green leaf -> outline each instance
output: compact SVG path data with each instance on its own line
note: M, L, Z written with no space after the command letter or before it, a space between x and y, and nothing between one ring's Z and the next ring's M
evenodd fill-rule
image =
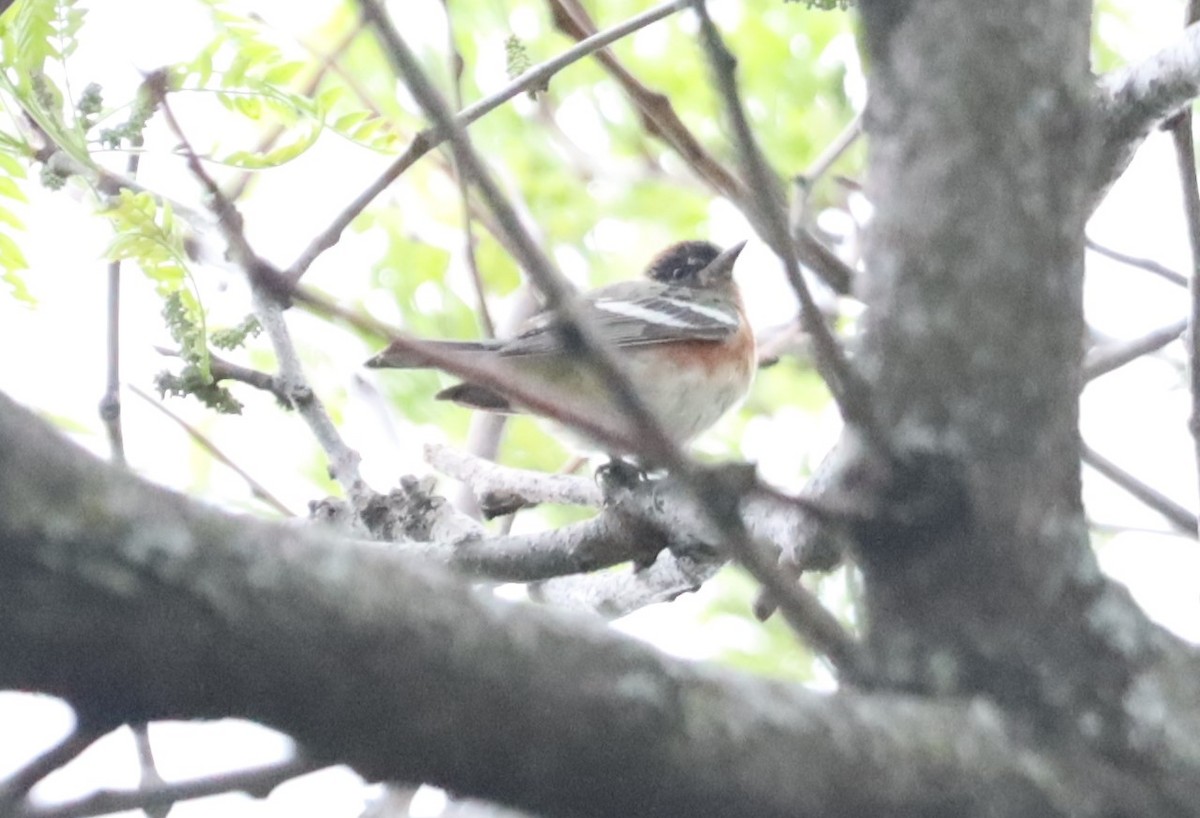
M28 269L28 264L20 248L12 238L4 233L0 233L0 265L6 269L8 274L15 274L16 271Z
M0 232L0 278L4 283L12 297L27 304L34 304L35 300L20 273L30 267L18 243L6 232ZM26 178L26 167L15 157L0 149L0 170L4 171L0 178L0 194L10 199L21 202L28 201L17 180ZM24 230L24 226L20 218L10 208L0 206L0 223L15 230Z
M356 141L366 143L370 142L375 133L386 124L383 120L376 118L367 120L353 130L351 138Z
M13 213L9 210L4 208L0 208L0 223L6 224L16 229L21 230L25 229L24 223Z
M181 82L195 78L196 84L200 86L208 85L213 73L213 53L218 44L213 45L201 51L191 62L184 64L184 74L179 78Z
M249 337L256 337L261 333L262 328L256 316L250 315L245 318L235 327L213 331L210 336L212 345L220 349L232 350L243 346Z
M328 127L336 133L356 143L380 152L390 152L396 149L397 145L401 142L401 138L390 121L367 110L354 110L337 116ZM325 94L318 99L322 110L330 110L325 102Z
M221 163L249 170L256 170L280 166L295 159L309 149L319 138L321 131L320 123L310 122L305 130L293 129L289 134L293 137L289 140L281 139L272 149L264 153L258 153L246 151L235 151L217 158Z
M263 79L267 84L283 86L289 83L306 67L304 62L298 61L290 61L276 65L264 72Z
M1 150L0 152L0 170L6 173L11 177L22 178L26 178L27 174L25 165L14 156Z
M262 120L264 109L263 99L256 97L235 96L231 98L233 110L252 120Z
M106 251L106 257L112 260L132 260L137 262L145 274L159 286L160 292L167 295L179 289L188 276L184 239L168 205L160 211L158 203L150 193L134 193L125 188L99 213L111 221L116 232Z
M332 111L338 103L342 101L348 94L347 89L342 86L336 85L332 85L318 92L316 99L317 104L320 110L325 111ZM366 115L370 115L370 112L360 112Z
M335 131L344 135L350 135L357 125L365 120L369 119L372 115L370 111L363 110L359 110L339 116L332 124L331 126Z
M26 202L27 198L14 179L10 177L0 175L0 195L17 201Z

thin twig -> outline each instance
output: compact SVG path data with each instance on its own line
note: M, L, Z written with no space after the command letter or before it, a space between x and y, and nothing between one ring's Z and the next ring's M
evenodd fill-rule
M555 503L598 508L603 502L603 494L592 479L566 474L548 474L503 466L444 445L427 444L424 453L426 462L443 474L468 484L479 498L492 493L516 494L524 503Z
M1089 518L1087 522L1089 530L1099 533L1111 535L1130 534L1140 534L1176 538L1188 538L1188 535L1184 534L1177 530L1164 527L1157 527L1128 525L1101 521Z
M106 386L99 405L99 414L107 434L112 462L125 466L126 460L121 416L120 377L120 302L121 261L113 260L107 264L106 345Z
M1135 477L1085 444L1082 449L1083 461L1150 508L1162 515L1172 525L1180 531L1195 537L1198 532L1197 516L1195 514Z
M233 202L225 195L205 168L201 160L184 133L167 100L168 80L166 72L162 70L148 77L145 84L155 93L158 106L171 130L178 140L188 168L201 184L209 198L208 208L216 219L232 260L250 275L252 284L261 279L270 279L274 273L273 269L254 252L243 232L243 219ZM280 282L274 282L273 289L282 294L287 291Z
M777 609L794 632L803 638L813 649L827 657L845 681L861 685L870 684L870 674L866 658L860 645L812 593L779 568L779 554L748 535L740 514L715 514L709 510L710 517L721 525L725 532L736 534L727 540L732 555L759 583L764 591L772 598ZM713 506L719 509L719 497L707 497Z
M210 352L209 357L210 373L214 383L229 380L245 384L273 395L279 403L290 409L292 405L291 399L279 379L265 372L231 362ZM155 347L156 351L165 356L172 357L180 357L179 351L163 347Z
M805 361L811 361L811 347L803 333L803 328L798 320L793 319L783 324L770 327L756 334L756 349L759 367L764 368L776 365L784 353L791 353Z
M94 189L98 195L114 195L124 188L136 194L151 194L159 204L169 204L177 216L187 219L194 224L208 224L202 213L165 195L150 190L136 181L94 163L85 163L77 159L34 121L29 111L17 99L17 104L25 115L27 123L33 127L43 143L42 147L33 152L32 158L61 174L75 176Z
M458 165L457 161L452 159L453 174L459 193L463 226L463 246L465 259L476 297L476 308L485 337L494 338L496 334L495 326L489 310L484 283L478 266L471 213L468 182ZM457 44L449 0L442 0L446 21L454 107L460 115L463 107L462 82L464 61Z
M1089 238L1086 241L1086 247L1115 261L1147 271L1181 287L1189 287L1189 279L1180 273L1153 260L1123 253L1100 244Z
M788 278L801 303L801 320L813 343L816 367L829 387L845 421L860 430L883 452L889 451L886 438L874 416L874 410L867 386L853 370L816 304L796 258L782 201L778 179L767 165L744 113L735 77L736 61L708 14L704 0L691 0L700 20L703 40L716 76L718 90L722 96L732 124L741 161L753 195L753 206L765 231L761 236L783 261Z
M336 245L344 231L357 216L404 172L436 145L426 131L416 135L405 151L370 185L344 208L327 228L315 237L284 274L293 284L299 281L314 261L326 250Z
M284 386L279 379L265 372L231 362L210 353L210 372L215 382L230 380L246 384L271 394L284 406L291 407L291 400Z
M149 737L149 723L139 723L131 726L139 763L140 776L138 789L143 792L159 788L166 783L159 772ZM152 805L142 808L148 818L165 818L171 809L170 805Z
M106 387L99 406L99 414L107 432L112 460L119 465L126 465L126 459L121 415L120 376L120 330L121 260L112 260L107 267L106 362ZM129 179L136 179L141 157L139 150L143 139L139 136L134 139L134 152L127 158L126 175Z
M743 202L747 196L740 180L713 155L684 123L675 110L668 96L644 85L608 50L596 52L596 58L606 70L621 86L633 101L643 119L643 127L675 150L694 172L717 192L735 202ZM591 36L596 27L586 10L575 0L550 0L554 20L559 29L578 40ZM686 7L687 2L680 2L678 8Z
M320 399L309 384L289 329L281 302L276 295L261 285L254 287L255 310L272 343L279 363L278 380L283 383L292 405L304 420L329 459L330 473L357 507L368 500L372 493L360 473L361 455L345 443Z
M23 766L0 784L0 817L18 814L19 806L32 788L52 773L64 767L90 747L109 731L76 725L70 734Z
M179 141L189 168L208 194L210 208L216 217L231 258L247 275L260 322L270 338L279 363L278 379L293 406L304 420L328 457L330 472L356 507L362 507L372 494L359 471L361 456L345 444L319 398L308 384L283 313L290 289L289 282L254 252L243 233L243 220L234 203L227 198L206 170L182 130L166 97L165 76L159 91L160 108L168 125Z
M459 128L465 128L519 94L533 88L542 87L559 71L604 47L636 31L673 14L686 6L687 0L671 0L584 40L556 57L530 69L497 92L469 106L458 114L454 121ZM402 154L395 159L382 175L349 204L322 233L316 237L286 271L286 275L293 283L299 280L319 255L336 244L345 228L382 192L410 167L446 139L436 127L419 132Z
M798 236L805 229L808 212L808 202L812 191L820 179L861 136L863 132L863 114L859 111L838 135L825 148L803 173L799 174L793 178L793 194L789 220L792 236Z
M758 232L764 232L763 226L758 223L758 214L752 205L752 196L739 179L718 161L686 125L675 110L668 95L642 84L610 51L597 51L596 58L615 81L619 83L638 110L644 129L667 144L692 171L714 191L738 206ZM802 229L795 237L794 249L803 263L807 265L835 291L842 294L850 293L854 271L807 230ZM576 0L549 0L556 25L565 33L577 39L587 37L596 28L585 8Z
M863 133L863 114L859 111L851 120L842 131L809 166L802 175L810 190L816 183L848 149L856 143Z
M209 438L158 400L136 386L130 385L130 390L176 423L202 448L211 456L235 472L249 487L253 496L261 500L283 515L290 517L297 516L258 481L221 451Z
M1092 349L1087 355L1084 365L1084 381L1088 382L1126 365L1131 362L1156 351L1176 340L1186 332L1189 321L1185 319L1156 330L1142 337L1125 342L1120 342Z
M78 800L43 808L27 809L19 814L19 818L82 818L132 810L147 810L168 807L179 802L234 792L241 792L257 798L265 798L274 789L284 782L329 766L301 759L294 759L253 769L215 775L184 782L164 784L153 788L134 791L100 791Z
M471 418L465 449L474 456L495 461L509 420L509 415L499 413L475 412ZM499 332L505 337L515 335L526 319L535 313L538 307L536 298L529 284L524 284L520 289L516 303L505 317L505 323ZM456 506L473 515L479 515L481 511L469 486L463 485L455 498ZM501 524L502 533L507 534L515 520L516 511L505 517Z
M1176 155L1183 196L1185 217L1192 265L1190 287L1190 331L1187 345L1188 353L1192 410L1188 425L1193 441L1197 466L1200 467L1200 184L1197 175L1192 113L1190 107L1181 111L1169 124ZM1186 9L1185 26L1195 23L1200 16L1200 0L1190 0Z

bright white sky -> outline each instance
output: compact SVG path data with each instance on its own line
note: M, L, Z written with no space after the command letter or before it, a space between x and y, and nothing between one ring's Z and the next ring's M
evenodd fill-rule
M99 260L110 234L81 202L28 185L31 202L21 214L29 229L19 239L35 271L26 277L40 304L31 311L0 295L0 385L18 400L81 425L79 440L102 456L108 453L95 411L104 384L104 264ZM1084 395L1084 435L1093 446L1190 508L1197 505L1196 467L1185 425L1189 406L1175 350L1168 361L1147 360L1101 380ZM323 140L311 154L274 175L245 209L253 243L269 259L285 264L388 160L335 138ZM97 37L78 54L79 75L115 90L138 82L138 69L150 70L198 47L207 37L207 13L185 2L107 0L91 9L88 27ZM1093 219L1089 235L1114 247L1186 270L1189 261L1169 140L1156 135ZM1200 641L1200 607L1195 580L1200 574L1200 546L1172 535L1133 532L1115 536L1098 550L1105 569L1124 580L1151 614L1178 633ZM196 407L175 401L173 408L210 434L296 511L312 497L312 456L293 443L308 434L294 417L281 419L266 399L248 404L246 419L218 422ZM335 386L349 394L341 426L350 444L367 453L366 474L381 488L418 466L422 434L391 435L375 401L356 377L366 350L347 334L323 332L309 352L326 369L345 373ZM148 476L184 490L202 485L206 495L235 506L256 509L240 481L198 454L179 428L127 391L122 398L130 462ZM288 739L251 725L224 723L219 726L165 725L152 733L162 773L171 780L269 762L287 756ZM1096 257L1090 257L1086 308L1094 326L1117 337L1133 337L1184 316L1187 301L1182 291ZM282 787L264 804L233 795L219 800L222 816L354 816L363 806L358 778L343 770L312 775ZM704 592L634 616L623 627L675 653L700 658L750 637L742 623L713 621L698 626L696 614L706 604ZM0 778L61 736L70 726L69 710L46 697L0 693ZM39 786L37 796L51 801L79 797L97 786L122 787L135 785L136 763L130 738L123 734L109 738ZM1099 20L1109 41L1134 58L1148 53L1177 31L1183 3L1127 0L1131 21ZM309 280L334 292L364 289L369 261L381 250L375 238L350 234L314 267ZM1166 531L1161 519L1090 473L1085 479L1089 512L1095 520ZM151 347L169 342L146 321L123 325L123 380L147 388L164 363ZM264 0L253 4L266 20L300 33L324 18L331 3ZM150 156L140 176L151 187L194 202L194 187L178 161ZM440 0L402 0L407 37L442 42ZM742 442L743 454L761 463L766 474L791 472L779 463L777 433L767 422L750 426ZM751 311L763 326L781 320L793 307L780 281L780 289L751 288ZM127 316L157 312L157 301L137 272L129 271L124 294ZM227 277L228 290L210 292L208 306L233 322L245 304L235 275ZM715 241L729 243L749 233L742 219L720 202L714 204ZM822 419L789 413L788 422L806 424L805 438L831 443L838 428L832 412ZM498 87L504 76L499 64L478 67L483 88ZM176 818L214 814L211 800L177 807ZM316 322L296 316L296 336L308 338ZM638 46L653 49L653 29ZM725 0L717 8L736 14L735 4ZM751 244L747 258L767 251Z

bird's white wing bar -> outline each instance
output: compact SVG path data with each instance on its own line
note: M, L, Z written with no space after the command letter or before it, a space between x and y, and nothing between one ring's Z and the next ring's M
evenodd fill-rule
M621 300L614 300L603 299L593 302L593 306L597 309L642 321L652 325L666 326L683 329L696 328L698 324L644 304Z
M671 305L676 308L704 316L726 326L735 327L739 326L739 319L737 315L728 310L696 302L672 298L661 298L660 301Z

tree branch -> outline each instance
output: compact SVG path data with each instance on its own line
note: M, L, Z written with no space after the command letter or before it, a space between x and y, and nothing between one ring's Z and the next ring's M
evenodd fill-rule
M649 566L633 570L561 577L548 580L531 587L532 598L559 608L597 613L607 618L617 618L652 604L670 601L684 593L696 590L715 575L728 562L722 553L676 555L664 550Z
M1187 343L1192 409L1188 425L1192 436L1196 465L1200 468L1200 181L1197 177L1196 157L1194 143L1193 115L1189 107L1178 113L1168 124L1175 150L1181 187L1189 248L1191 254L1189 332ZM1186 12L1186 25L1195 24L1200 16L1200 1L1189 0Z
M279 365L278 381L293 407L304 420L328 457L330 473L356 505L364 505L371 492L359 472L361 456L345 444L319 398L308 384L283 314L291 289L290 283L255 253L244 235L242 218L235 205L222 191L205 169L175 117L166 96L166 78L164 74L157 81L156 91L163 115L172 131L180 141L189 169L203 187L209 198L209 206L219 225L231 258L247 276L260 322L272 343Z
M1137 478L1085 444L1082 451L1083 461L1147 506L1165 517L1170 524L1180 532L1194 536L1198 533L1197 515Z
M1144 270L1172 283L1185 288L1189 286L1189 281L1187 277L1153 260L1123 253L1100 244L1090 239L1086 239L1087 248L1118 262Z
M599 51L596 58L614 80L621 85L637 109L645 130L665 142L693 172L715 192L737 205L760 234L767 230L757 222L758 216L749 199L750 193L738 179L711 154L678 115L668 96L641 83L610 51ZM806 230L801 229L794 236L794 253L837 293L849 294L854 277L854 271ZM586 10L577 0L548 0L556 25L567 35L582 41L595 27Z
M326 532L226 515L107 466L65 442L33 415L0 396L0 654L0 685L60 694L87 717L111 721L242 716L296 736L319 763L348 763L367 778L430 782L466 794L549 814L792 818L797 815L936 814L1011 816L1166 815L1170 805L1138 777L1121 773L1075 744L1026 746L998 710L980 701L939 704L903 696L824 695L663 657L641 644L585 622L480 596L455 578L376 546L359 546Z
M166 814L170 807L179 802L234 792L242 792L258 798L265 798L276 787L289 780L328 766L297 759L258 768L211 776L179 783L163 783L133 791L103 790L71 802L48 807L28 808L16 814L16 818L82 818L140 809L150 814Z
M497 92L467 107L455 116L455 124L460 128L465 128L524 91L545 86L554 75L571 64L644 27L667 17L686 6L688 0L671 0L617 25L588 37L563 53L528 70ZM446 136L434 128L420 132L401 155L387 168L383 174L341 212L330 226L315 238L285 273L293 283L297 282L321 253L336 244L342 232L368 205L406 170L445 140Z
M236 381L269 393L278 401L281 406L289 409L293 408L291 399L278 378L268 373L231 362L214 354L210 350L209 354L210 370L214 383L229 380ZM164 347L155 347L159 354L170 357L180 357L180 353L176 350Z
M799 235L806 227L809 208L808 204L811 192L821 178L844 154L851 146L861 138L863 131L863 113L856 114L843 129L810 164L804 172L794 176L792 180L793 195L789 216L789 228L793 237Z
M118 464L126 463L123 430L121 419L120 368L121 284L122 260L112 260L107 266L106 343L106 381L105 390L99 405L99 415L105 426L109 440L112 459ZM136 149L142 142L140 135L135 141L135 148L126 161L126 177L135 180L140 164L140 154Z
M469 485L478 500L485 501L489 494L515 495L528 504L554 503L594 507L599 507L603 501L603 494L593 479L567 474L550 474L503 466L482 458L475 457L449 446L428 443L425 448L425 460L436 470Z
M106 733L109 729L77 725L70 734L55 745L33 759L0 784L0 815L10 816L17 813L20 805L30 790L47 776L70 763Z
M693 0L692 4L700 20L702 39L716 78L716 86L723 98L727 114L731 121L743 173L749 183L746 203L756 216L753 220L760 235L783 262L787 277L801 304L800 321L812 340L817 368L832 394L845 421L867 437L887 455L891 447L875 419L868 388L852 368L816 304L796 258L778 177L767 165L744 113L735 76L736 62L708 14L705 0Z
M1122 342L1114 342L1108 345L1091 349L1085 357L1084 368L1084 382L1088 382L1126 365L1142 357L1159 350L1178 339L1187 331L1189 320L1185 319L1153 331L1142 337Z
M590 479L568 475L541 473L507 467L443 446L429 446L426 451L427 460L438 470L467 483L480 498L492 492L510 495L524 503L556 502L590 506L607 505L602 515L613 513L633 518L667 536L669 551L694 558L719 549L724 541L724 529L707 516L687 480L674 476L644 481L605 497L603 491ZM829 496L786 496L760 484L745 490L739 509L741 521L753 539L768 545L789 562L811 569L829 570L838 563L836 557L819 549L806 535L814 520L833 526L844 526L870 519L876 510L839 500L839 495L830 491ZM623 559L646 557L645 549L624 548Z
M1104 137L1091 182L1092 209L1124 171L1147 135L1162 122L1200 95L1200 25L1193 24L1187 27L1177 40L1145 60L1114 71L1100 78L1099 97Z
M210 456L236 473L247 485L253 495L285 517L292 517L296 515L263 485L228 456L204 434L139 387L130 385L131 391L182 428L194 442L207 452Z
M496 329L488 305L486 290L478 264L470 203L469 181L459 169L457 162L452 162L451 172L459 192L463 234L463 250L466 266L470 276L476 299L476 309L484 337L493 339L496 335ZM446 23L449 70L452 78L454 110L460 114L463 108L462 75L465 67L462 55L457 45L454 21L450 8L449 0L441 0Z

